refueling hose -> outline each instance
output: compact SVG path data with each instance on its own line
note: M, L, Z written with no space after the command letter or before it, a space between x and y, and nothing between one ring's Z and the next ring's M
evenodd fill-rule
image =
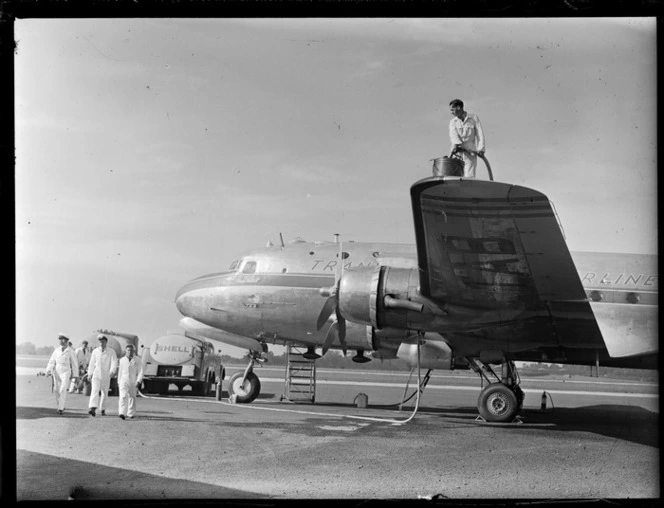
M398 419L380 418L355 415L343 415L328 413L305 411L289 409L275 408L271 408L260 406L256 406L219 401L213 401L202 399L195 399L174 397L170 397L166 400L171 400L191 402L200 402L220 404L237 407L242 407L247 409L271 411L282 412L299 413L308 415L329 416L340 418L347 418L390 423L397 425L402 425L412 420L415 416L419 407L422 380L421 379L420 356L421 336L418 334L417 345L417 360L418 388L416 392L416 403L412 413L407 419ZM161 399L161 397L146 396L138 389L138 395L143 398L150 399Z
M488 160L484 154L479 152L459 147L455 150L450 153L450 158L454 155L459 152L465 152L473 154L481 158L484 162L487 168L489 176L489 180L492 181L494 180L492 170Z

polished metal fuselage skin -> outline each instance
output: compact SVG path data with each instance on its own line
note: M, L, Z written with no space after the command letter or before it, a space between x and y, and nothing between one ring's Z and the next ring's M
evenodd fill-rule
M281 246L272 246L244 253L234 269L197 278L184 285L177 293L176 304L182 314L208 326L267 343L321 346L327 332L327 325L317 331L316 322L325 301L320 289L334 287L337 275L340 244L333 242L297 242ZM610 357L626 358L657 354L658 302L657 257L649 255L592 253L572 253L572 257L598 323ZM341 247L344 253L343 269L348 274L358 271L368 276L380 266L386 266L396 274L404 287L394 289L404 298L425 304L425 312L408 311L395 314L403 316L405 326L415 330L432 331L442 334L468 324L452 306L449 312L418 294L417 281L417 253L414 245L400 244L345 242ZM373 350L376 346L370 330L392 324L371 322L357 323L348 320L346 342L349 349ZM496 317L487 312L482 318L488 322L492 319L509 320L509 310ZM521 359L538 359L537 355L521 354ZM532 348L537 348L537 337L531 337ZM332 348L340 348L340 343L333 343ZM472 353L472 347L464 352Z

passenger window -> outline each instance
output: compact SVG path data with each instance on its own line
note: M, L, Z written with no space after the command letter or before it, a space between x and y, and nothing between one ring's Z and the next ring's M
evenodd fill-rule
M242 272L246 274L251 274L255 273L256 269L256 264L258 264L254 261L247 261L244 266Z

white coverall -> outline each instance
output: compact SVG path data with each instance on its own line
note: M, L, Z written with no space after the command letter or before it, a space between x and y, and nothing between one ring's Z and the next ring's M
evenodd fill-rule
M118 376L119 398L119 407L118 411L119 415L124 415L130 418L134 416L136 406L137 384L141 384L143 377L143 363L140 357L134 355L130 361L125 355L119 361Z
M457 117L452 118L449 125L449 134L452 145L461 145L462 148L476 152L485 152L485 140L484 135L480 121L477 115L468 113L463 121ZM460 154L464 163L464 177L469 178L475 178L475 174L477 163L477 155L465 152L461 152Z
M103 411L105 402L110 386L110 379L117 373L118 364L117 353L107 346L103 352L101 346L96 348L92 353L88 367L88 377L91 382L91 392L89 404L89 408L98 408Z
M58 346L53 352L47 365L47 375L53 375L54 391L58 410L65 410L67 392L71 378L78 376L78 363L74 351L68 346L64 348Z
M91 357L92 348L86 347L81 346L75 350L75 354L78 362L79 368L78 372L77 377L81 377L87 372L87 368ZM74 383L73 380L68 393L74 393L77 389L77 385L83 386L79 378L79 383Z

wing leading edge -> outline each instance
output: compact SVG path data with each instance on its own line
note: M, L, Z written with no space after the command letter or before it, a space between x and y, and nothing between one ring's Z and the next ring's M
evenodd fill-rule
M479 313L490 310L509 309L513 318L515 310L523 319L469 334L456 334L460 339L464 336L486 349L491 344L507 351L523 351L534 348L549 347L589 348L594 359L597 349L607 351L551 204L545 195L529 188L496 182L476 180L428 178L415 183L410 189L414 215L421 294L442 304L465 307Z

